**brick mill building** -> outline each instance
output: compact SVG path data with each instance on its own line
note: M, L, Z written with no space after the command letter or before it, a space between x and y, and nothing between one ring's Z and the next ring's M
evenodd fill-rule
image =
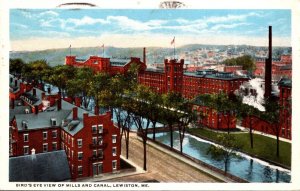
M136 63L140 65L140 69L138 75L138 82L147 86L159 93L175 92L180 93L186 98L192 99L201 94L210 94L223 92L229 95L233 95L234 91L238 89L243 82L248 81L248 77L238 76L228 72L219 72L215 70L202 70L195 73L184 72L184 60L172 60L164 59L164 68L154 69L146 67L145 49L144 47L143 58L143 63L137 58L131 58L130 60L124 61L120 65L120 59L118 65L116 61L95 56L91 56L88 60L82 60L78 59L74 56L66 56L66 65L71 65L77 67L91 67L97 72L107 72L113 75L117 72L122 73L126 72L132 63ZM202 108L206 110L210 110L208 119L199 122L211 128L227 128L229 123L230 128L235 128L236 119L234 114L219 116L221 120L217 119L216 112L208 108ZM216 123L213 123L215 119Z
M59 150L64 150L66 154L69 165L70 174L72 179L94 176L104 173L112 172L120 170L120 133L119 129L115 127L111 119L111 113L109 112L99 115L94 114L87 111L82 108L61 99L60 94L48 94L33 87L30 91L24 93L19 97L25 96L20 100L21 106L11 104L10 118L10 156L15 157L29 155L33 152L37 154L42 153L53 152ZM15 102L17 100L10 100Z

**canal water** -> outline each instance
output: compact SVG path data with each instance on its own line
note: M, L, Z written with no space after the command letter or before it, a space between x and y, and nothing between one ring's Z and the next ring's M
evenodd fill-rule
M290 182L291 178L290 171L286 169L282 168L278 166L272 165L264 161L254 158L248 156L242 153L238 153L239 157L232 157L228 165L228 172L234 175L250 182ZM206 153L211 144L215 144L210 142L189 134L186 134L183 143L183 153L220 169L224 170L224 162L213 159L211 155ZM156 141L164 144L170 146L170 132L164 133L156 133ZM179 150L180 148L179 136L178 132L174 132L174 142L173 144L175 149ZM149 134L149 137L152 138L152 134Z

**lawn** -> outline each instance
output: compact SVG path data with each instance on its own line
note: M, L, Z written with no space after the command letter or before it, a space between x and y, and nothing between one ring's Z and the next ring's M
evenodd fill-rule
M241 151L244 152L254 155L258 157L267 159L283 165L289 167L291 166L291 144L286 142L280 141L279 147L280 149L280 156L278 159L276 156L276 139L271 138L256 134L253 134L253 140L254 145L252 150L250 144L250 134L248 133L232 133L235 137L236 135L236 139L243 146ZM211 140L215 141L218 134L222 134L217 132L202 128L194 128L192 129L188 129L189 133L199 137L211 139Z

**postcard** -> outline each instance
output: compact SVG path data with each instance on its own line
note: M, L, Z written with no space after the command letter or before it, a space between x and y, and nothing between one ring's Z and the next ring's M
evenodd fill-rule
M263 3L256 1L168 1L125 1L97 2L47 1L28 1L21 4L17 1L7 2L1 9L1 77L3 89L1 96L1 122L4 131L0 134L2 171L0 189L35 190L292 190L299 189L299 166L296 161L299 157L297 121L298 106L297 91L299 51L299 27L295 24L300 12L300 4L296 1L280 2L275 0Z

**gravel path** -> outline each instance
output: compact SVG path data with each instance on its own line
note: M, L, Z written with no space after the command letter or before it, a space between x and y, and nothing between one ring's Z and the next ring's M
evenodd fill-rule
M119 178L109 180L115 182L142 182L147 181L170 182L218 182L218 181L204 173L186 164L171 156L152 147L147 144L147 166L148 170L147 173ZM129 160L132 160L133 162L143 168L143 147L142 142L138 140L136 134L131 133L130 137L129 150ZM122 155L125 156L125 142L122 142Z

